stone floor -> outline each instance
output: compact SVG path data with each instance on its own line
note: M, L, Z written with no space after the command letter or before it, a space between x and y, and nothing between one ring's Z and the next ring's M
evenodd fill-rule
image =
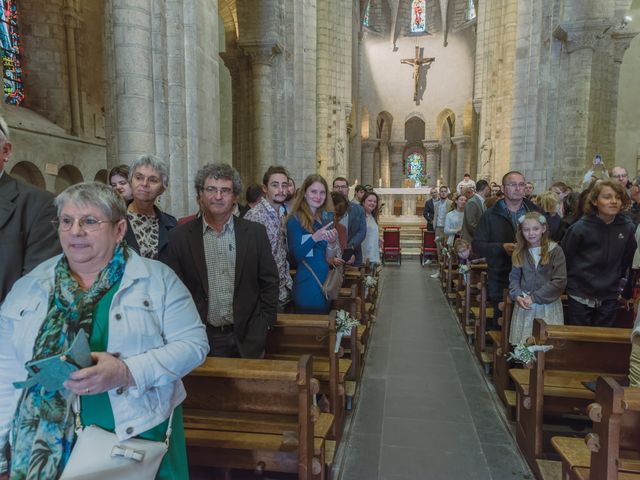
M533 478L519 453L495 397L460 332L453 313L441 292L438 281L428 276L435 271L432 266L421 268L417 261L405 261L402 265L385 267L378 317L373 334L358 402L348 429L342 457L336 477L342 480L376 480L463 479L512 480Z

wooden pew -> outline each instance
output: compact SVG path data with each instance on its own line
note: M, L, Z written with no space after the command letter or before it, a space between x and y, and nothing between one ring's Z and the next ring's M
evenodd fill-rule
M312 359L307 354L296 361L282 361L247 359L234 359L210 357L183 380L188 394L184 403L184 421L189 463L192 466L247 469L260 473L268 471L298 474L298 479L324 478L326 439L333 420L331 414L319 414L313 411L313 394L318 388L312 379Z
M552 444L561 457L564 479L599 479L606 480L629 479L640 480L640 388L621 387L612 377L598 377L595 396L596 402L589 405L588 410L594 425L594 431L584 438L552 437Z
M493 307L489 305L487 290L487 283L488 279L487 272L483 271L480 275L479 302L478 300L479 308L478 315L475 320L474 329L474 349L476 356L485 369L485 373L489 374L493 361L493 351L487 348L487 318L493 317Z
M486 265L478 264L477 265L471 264L468 279L464 289L464 299L460 299L461 304L460 309L462 327L469 343L473 343L473 338L475 334L475 326L474 328L475 319L479 318L481 302L480 292L482 287L481 280L481 273L486 270Z
M546 353L540 352L535 353L536 361L528 369L510 369L509 373L515 382L517 397L516 438L520 448L533 471L539 473L536 459L541 458L543 453L543 416L550 416L560 417L567 414L585 413L588 405L594 398L594 393L583 385L582 381L593 381L602 374L611 375L618 379L625 378L628 373L630 349L630 329L594 327L582 327L559 325L547 325L543 320L535 319L533 333L537 345L550 345L554 348Z
M331 412L334 416L334 423L330 437L338 442L341 436L345 413L346 376L353 363L350 359L339 358L336 352L336 337L335 310L328 315L288 314L278 314L276 324L267 337L266 359L289 360L305 354L313 355L313 375L320 383L320 393L328 395Z
M496 345L494 352L493 367L493 382L497 393L510 414L516 408L516 393L513 387L511 378L509 375L509 364L507 360L507 355L511 352L512 347L509 341L513 303L507 295L505 295L503 311L500 321L501 331L490 331L489 334Z
M341 293L340 297L332 302L332 309L335 310L341 309L347 311L351 316L359 321L360 325L352 330L348 335L343 335L341 342L342 353L352 360L352 366L347 374L347 380L354 382L348 390L347 396L352 398L355 394L355 386L359 383L363 373L364 363L364 350L369 332L367 325L362 320L364 316L360 310L361 300L357 295L362 294L356 284L352 284L350 287L341 289Z

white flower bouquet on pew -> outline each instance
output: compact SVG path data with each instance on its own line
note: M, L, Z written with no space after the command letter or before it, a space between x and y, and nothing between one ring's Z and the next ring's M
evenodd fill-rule
M371 275L368 275L363 278L363 284L365 288L365 298L368 297L369 290L370 288L374 288L377 286L378 280L377 278Z
M353 327L360 325L359 321L351 316L347 311L341 309L336 311L336 339L335 352L338 353L339 351L342 338L345 335L349 335Z
M510 361L514 360L515 361L520 362L525 365L532 364L535 360L535 352L541 351L542 352L546 352L552 349L554 347L551 345L529 345L523 342L513 346L513 351L507 355L507 360Z

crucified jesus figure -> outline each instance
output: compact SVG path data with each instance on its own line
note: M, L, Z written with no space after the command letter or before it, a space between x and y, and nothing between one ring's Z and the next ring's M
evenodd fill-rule
M429 65L435 61L435 57L422 58L422 53L420 47L416 45L415 50L415 58L401 59L401 64L408 64L413 66L414 94L413 100L417 102L418 98L419 83L420 73L420 69L422 65Z

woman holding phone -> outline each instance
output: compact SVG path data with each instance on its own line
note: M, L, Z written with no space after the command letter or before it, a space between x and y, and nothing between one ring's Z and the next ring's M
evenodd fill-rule
M293 282L292 296L295 312L304 313L327 314L330 308L330 302L323 293L322 286L335 259L339 260L338 234L333 225L332 214L328 212L333 210L330 197L327 196L328 188L326 180L320 175L313 174L307 177L300 188L301 194L297 195L291 212L287 220L287 234L290 253L297 263L297 270Z

